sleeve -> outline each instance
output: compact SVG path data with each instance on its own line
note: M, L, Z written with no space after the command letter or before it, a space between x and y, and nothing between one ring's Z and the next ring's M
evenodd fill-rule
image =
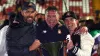
M3 56L7 55L6 46L6 33L8 26L3 27L0 31L0 55L2 56L3 54Z
M76 52L74 53L78 56L91 56L91 52L94 44L94 40L92 36L88 33L83 33L85 34L81 34L81 49L76 47L76 49L73 49L73 52ZM75 50L77 49L77 52L74 51Z
M27 54L28 53L30 52L28 47L26 47L25 49L24 47L23 53Z
M41 40L41 25L39 24L37 24L36 29L36 35L37 39Z
M29 47L26 47L25 49L24 47L23 54L29 54L31 52L36 52L34 50L30 51L29 52Z
M33 24L34 30L33 34L34 38L34 39L33 43L37 38L36 33L37 35L37 31L36 27L38 26L34 25ZM24 48L23 53L27 54L31 52L30 50L29 52L29 47L25 47L27 48Z

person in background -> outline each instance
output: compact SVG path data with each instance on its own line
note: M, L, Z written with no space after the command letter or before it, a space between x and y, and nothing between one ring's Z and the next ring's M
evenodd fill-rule
M35 16L35 20L37 24L42 22L44 18L41 18L44 16L40 13L37 13L36 18Z
M100 38L100 29L96 27L98 27L99 26L94 27L95 25L95 23L93 19L90 19L86 21L86 26L88 27L89 31L89 32L95 40L95 43L94 43L92 55L94 56L98 55L99 51L98 53L99 48Z
M95 41L92 52L92 56L98 56L99 51L98 53L98 51L99 47L98 49L99 45L100 39L100 30L96 27L98 26L95 27L94 28L95 24L94 20L90 18L91 19L87 19L81 20L80 21L81 26L85 26L88 27L89 33L91 34ZM82 24L83 22L84 24L85 25Z
M68 43L67 46L67 55L70 56L91 56L92 48L94 44L94 40L91 35L87 32L84 32L80 31L81 26L80 28L79 23L78 19L79 19L76 14L72 11L67 11L65 14L64 12L63 19L66 26L69 30L70 34L69 33L69 38L70 38Z
M9 25L9 17L8 12L7 14L4 7L2 14L3 12L2 19L4 20L0 26L0 28L1 30L4 26Z

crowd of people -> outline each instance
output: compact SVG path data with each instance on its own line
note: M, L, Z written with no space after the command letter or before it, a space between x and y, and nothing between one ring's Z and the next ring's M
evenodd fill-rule
M61 19L60 20L60 15L58 11L60 11L54 6L50 6L46 9L45 14L40 14L36 11L36 7L34 3L30 2L26 2L28 3L23 4L21 8L21 11L16 13L12 12L8 14L9 18L7 24L2 24L0 28L0 56L91 56L95 55L95 52L99 54L96 55L100 55L99 50L98 50L100 47L99 48L100 42L100 28L99 28L95 26L94 27L95 23L91 24L91 23L85 21L86 24L83 26L80 25L79 18L77 14L76 14L72 11L67 11L63 14ZM96 25L98 25L97 23ZM90 24L92 25L89 25Z

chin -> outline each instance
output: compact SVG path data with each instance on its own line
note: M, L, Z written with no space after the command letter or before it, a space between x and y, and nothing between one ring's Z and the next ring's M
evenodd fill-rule
M34 22L26 22L30 24Z
M27 20L27 23L33 23L33 21L31 20Z

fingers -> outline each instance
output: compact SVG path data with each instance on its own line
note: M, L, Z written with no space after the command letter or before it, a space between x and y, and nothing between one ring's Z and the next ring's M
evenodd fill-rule
M40 41L36 39L33 43L29 48L30 51L37 49L40 45Z
M68 41L67 48L68 50L72 49L74 46L72 41L70 41L69 43Z
M80 31L81 34L86 33L88 32L88 28L84 26L85 27L81 27L79 31Z

